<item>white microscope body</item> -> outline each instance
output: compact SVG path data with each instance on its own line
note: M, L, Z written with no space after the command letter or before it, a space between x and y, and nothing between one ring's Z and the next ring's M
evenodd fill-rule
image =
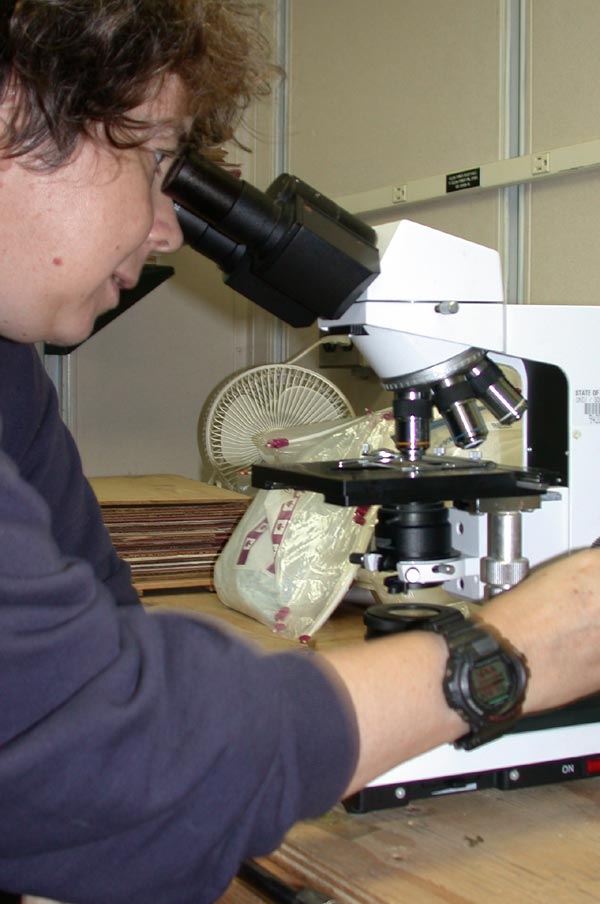
M452 545L459 551L464 567L451 569L444 587L474 600L489 595L484 564L490 554L497 565L509 548L525 569L506 581L502 561L494 593L524 577L528 567L592 544L600 537L600 357L600 307L572 305L521 305L504 303L499 255L495 251L405 220L378 227L382 272L337 321L320 321L322 330L350 330L355 345L386 387L406 398L421 394L411 390L453 382L457 371L468 371L483 349L496 364L509 366L518 376L529 410L521 409L523 445L521 466L545 469L558 475L531 506L528 500L497 500L490 506L476 504L451 511ZM467 753L446 745L397 767L370 784L355 809L371 808L369 793L375 794L373 806L387 806L419 796L454 793L484 786L511 787L600 773L600 722L584 719L582 723L515 732ZM492 520L500 510L500 516L520 519L517 528L509 521L500 526L509 536L491 538ZM419 562L397 563L398 575L419 582ZM426 562L421 570L426 584L431 575ZM455 499L449 478L447 500ZM409 455L417 468L420 453Z

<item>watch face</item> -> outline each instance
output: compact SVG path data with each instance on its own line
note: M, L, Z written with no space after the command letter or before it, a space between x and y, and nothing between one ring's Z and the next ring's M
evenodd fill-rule
M499 655L493 655L473 665L470 672L469 686L474 704L485 712L499 714L503 713L505 709L511 709L514 704L514 694L516 682L515 672L505 658Z

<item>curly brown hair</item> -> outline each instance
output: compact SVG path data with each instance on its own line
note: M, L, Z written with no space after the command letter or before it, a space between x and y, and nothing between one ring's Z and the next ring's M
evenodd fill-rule
M275 69L269 62L269 47L261 29L262 5L244 0L15 0L0 0L0 101L12 110L0 139L0 155L22 157L51 170L70 158L81 136L95 134L100 126L115 147L131 147L143 142L142 131L150 125L132 119L129 113L147 99L150 89L169 73L179 76L186 90L187 112L194 118L193 142L207 148L231 139L244 110L252 99L268 94Z

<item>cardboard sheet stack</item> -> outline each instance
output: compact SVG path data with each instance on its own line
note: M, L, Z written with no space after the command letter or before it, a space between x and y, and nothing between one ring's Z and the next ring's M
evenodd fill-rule
M100 503L105 522L116 550L131 565L133 581L139 592L152 590L165 591L189 587L213 588L214 565L218 556L250 502L250 497L197 481L173 475L145 475L126 477L98 477L89 479Z

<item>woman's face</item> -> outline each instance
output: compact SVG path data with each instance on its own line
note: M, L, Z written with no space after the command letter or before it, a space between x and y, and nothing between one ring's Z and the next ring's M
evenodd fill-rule
M168 162L160 162L160 150L176 150L179 132L172 122L181 122L182 90L176 77L166 79L160 91L132 114L148 122L163 124L142 147L120 151L99 140L82 139L77 152L67 164L50 174L28 169L17 160L0 160L0 335L22 342L46 341L66 345L79 343L90 334L97 316L118 305L120 289L134 287L149 254L175 251L183 242L172 201L159 190Z

